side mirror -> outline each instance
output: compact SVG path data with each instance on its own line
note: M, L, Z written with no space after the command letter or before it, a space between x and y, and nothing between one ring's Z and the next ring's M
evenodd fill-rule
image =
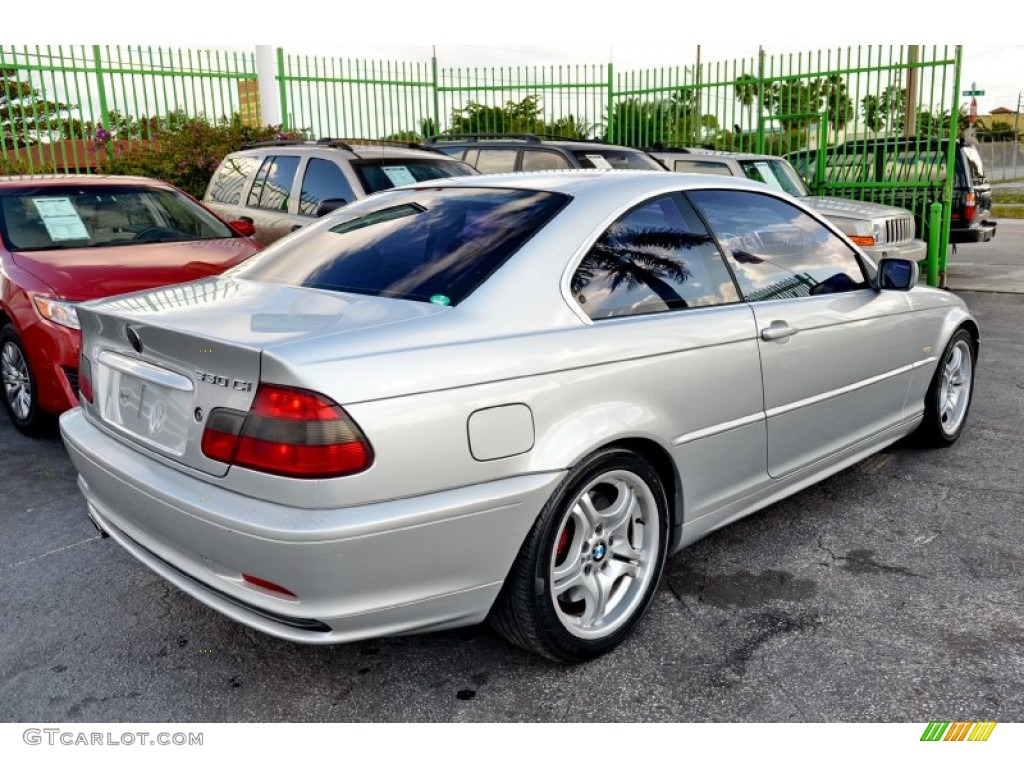
M876 280L877 288L881 290L896 290L907 291L911 289L917 284L919 268L917 263L910 260L894 258L886 258L879 261Z
M343 206L347 205L348 201L344 199L326 199L321 202L316 211L316 217L322 217Z
M227 223L235 232L242 236L251 237L255 234L255 227L252 221L245 220L233 220Z

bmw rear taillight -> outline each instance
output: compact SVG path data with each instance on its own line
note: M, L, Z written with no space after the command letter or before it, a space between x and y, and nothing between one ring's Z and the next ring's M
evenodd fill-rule
M322 395L301 389L261 384L248 413L226 409L215 409L209 417L202 439L202 452L208 457L221 462L277 475L300 478L331 478L358 473L369 467L373 459L372 448L360 429L340 406Z
M91 378L91 366L85 355L81 354L79 359L78 378L78 393L80 398L91 404L93 401L93 390Z

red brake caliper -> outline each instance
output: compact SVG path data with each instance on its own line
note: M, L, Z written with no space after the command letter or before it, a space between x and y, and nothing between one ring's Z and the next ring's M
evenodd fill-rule
M570 520L563 529L556 549L556 564L560 564L564 559L571 541L571 535L573 524Z

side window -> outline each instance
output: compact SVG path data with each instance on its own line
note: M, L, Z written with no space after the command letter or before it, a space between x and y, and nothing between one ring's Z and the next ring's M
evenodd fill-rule
M343 172L334 162L312 157L307 164L302 182L299 205L299 214L315 216L318 208L323 201L329 199L343 199L347 202L352 202L355 198L352 188Z
M653 199L628 212L617 221L596 241L571 278L570 289L576 300L588 315L594 319L651 313L739 301L739 296L714 241L690 205L678 193Z
M562 155L556 152L545 150L524 150L521 171L533 171L567 169L571 167L569 161Z
M271 210L287 211L292 186L299 163L300 158L296 156L279 156L266 158L257 176L249 196L249 205Z
M723 163L698 160L675 160L673 167L674 171L688 173L701 173L717 175L732 176L733 174L729 166Z
M512 172L515 167L516 157L518 153L518 149L480 149L476 167L482 174L489 173L495 173Z
M237 205L240 201L241 194L249 177L255 172L258 164L257 158L253 156L226 157L216 174L207 199L214 202Z
M793 205L778 198L753 192L726 190L703 190L688 193L689 198L703 214L724 249L746 300L759 301L857 290L868 286L862 268L852 249L826 227Z

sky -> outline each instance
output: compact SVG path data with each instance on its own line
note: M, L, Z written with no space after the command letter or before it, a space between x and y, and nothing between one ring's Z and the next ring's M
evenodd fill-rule
M1015 109L1024 87L1024 45L1013 44L1020 39L1017 7L1006 0L991 0L982 6L951 0L930 0L928 4L873 0L841 3L841 17L822 0L794 0L769 4L762 0L686 3L676 0L578 4L544 0L515 0L511 3L459 0L436 4L410 0L358 3L297 4L213 3L208 0L180 0L163 4L118 5L119 12L93 13L99 6L68 0L47 2L49 23L42 25L34 4L20 3L4 10L6 44L102 43L247 48L262 44L284 47L289 52L352 58L427 60L435 49L444 66L492 66L522 64L603 63L612 60L617 70L691 64L699 44L703 63L753 58L760 44L772 55L867 45L963 45L962 91L974 82L986 95L977 98L980 115L1000 106Z

